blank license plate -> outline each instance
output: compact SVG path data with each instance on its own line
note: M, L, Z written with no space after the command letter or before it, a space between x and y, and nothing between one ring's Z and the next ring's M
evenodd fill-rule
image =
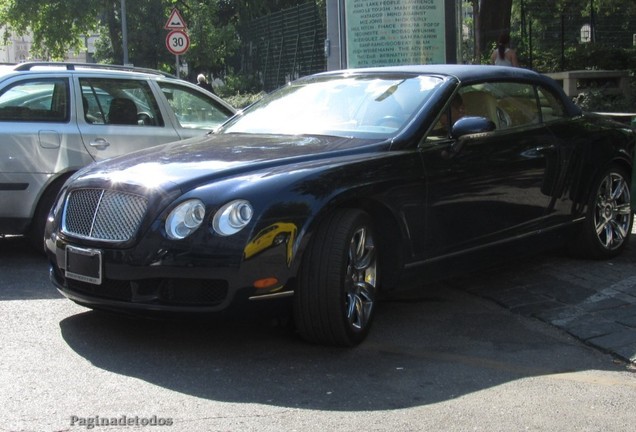
M102 283L102 255L100 250L94 249L87 249L70 246L66 247L66 263L65 276L68 278L99 285Z

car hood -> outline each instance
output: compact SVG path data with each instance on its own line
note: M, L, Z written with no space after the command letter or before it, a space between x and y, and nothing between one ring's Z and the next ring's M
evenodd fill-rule
M203 179L210 180L265 169L276 169L276 167L292 164L300 164L337 157L345 158L357 154L377 150L377 146L368 147L372 144L385 144L388 148L389 142L385 140L374 140L324 136L290 136L239 134L209 134L204 137L194 138L154 147L94 164L75 175L75 181L81 183L108 182L142 186L148 188L157 188L168 189L175 185L184 185L189 182L200 183Z

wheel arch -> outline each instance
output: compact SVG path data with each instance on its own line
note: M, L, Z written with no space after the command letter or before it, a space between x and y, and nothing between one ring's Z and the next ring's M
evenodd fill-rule
M44 235L45 225L51 206L55 204L55 200L63 186L69 177L73 175L76 171L65 171L49 181L46 186L39 195L37 200L34 205L31 220L27 229L27 233L31 244L36 250L40 250L40 245Z
M627 214L619 210L631 198L631 183L632 171L631 164L622 158L616 158L598 168L586 183L586 205L583 211L585 219L568 243L568 251L572 256L593 259L607 259L612 258L625 248L629 242L630 235L633 219L633 209ZM618 172L623 177L622 181L627 185L627 197L622 194L625 189L617 189L618 193L613 192L599 201L599 189L606 176L612 172ZM614 239L619 239L616 244Z
M611 167L616 166L624 169L631 179L632 173L632 161L625 155L623 156L617 156L608 160L601 164L595 164L591 162L586 163L583 172L587 172L588 175L581 177L577 187L573 191L573 198L576 203L583 204L587 204L587 199L593 191L593 188L598 178L607 170ZM584 211L584 207L580 207L581 211Z
M38 196L36 201L34 203L32 216L35 217L35 215L40 208L44 199L52 193L57 195L66 181L77 171L75 170L71 170L58 173L48 181L46 185Z
M312 235L323 221L327 219L329 215L335 211L348 208L362 210L371 216L379 246L380 271L378 289L382 292L393 291L398 280L404 264L405 250L405 238L403 225L391 209L380 201L369 197L350 197L332 201L329 205L323 207L319 213L315 216L309 225L307 231L310 235L304 237L302 248L303 252L311 240Z

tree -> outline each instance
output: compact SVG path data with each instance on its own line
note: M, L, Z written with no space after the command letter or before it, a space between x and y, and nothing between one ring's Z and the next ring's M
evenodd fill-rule
M165 39L168 32L163 28L171 10L177 3L182 6L182 2L163 0L135 0L126 2L126 20L128 56L129 62L136 66L159 69L174 72L174 56L168 52L165 46ZM97 44L95 60L105 63L121 64L124 58L123 51L122 17L121 0L101 0L102 8L99 15L101 24L99 33L101 37Z
M0 21L6 24L4 37L6 41L11 32L20 35L25 35L30 31L33 36L33 54L44 59L63 59L70 48L78 51L82 46L83 36L92 33L97 30L99 23L98 18L102 5L100 0L49 0L45 2L38 0L5 0L0 7Z
M201 72L218 75L225 70L226 60L234 54L238 48L239 42L234 23L237 18L235 12L227 2L216 0L209 0L191 4L183 12L184 19L187 21L191 45L186 57L191 71L195 74Z
M188 26L191 43L191 49L181 57L199 69L216 72L223 70L226 58L232 55L237 48L238 41L234 26L237 16L236 8L232 0L131 0L126 3L128 62L138 66L174 71L174 56L166 49L165 40L168 33L163 27L172 9L178 6ZM118 64L123 63L122 9L120 0L22 0L5 0L0 6L0 22L6 23L5 40L10 33L21 35L31 32L33 38L32 55L47 60L60 60L65 58L70 50L78 52L83 49L86 35L100 34L95 59L100 62Z
M246 22L265 15L295 6L301 3L306 3L306 0L240 0L236 1L235 0L237 13L241 21ZM230 0L222 0L226 2Z
M476 57L480 58L484 55L489 55L492 43L496 42L501 32L510 32L510 25L512 5L512 0L472 0L476 25Z
M545 72L569 69L602 68L617 69L626 68L633 53L623 52L632 48L632 36L636 31L636 4L631 0L598 0L582 2L578 0L515 0L512 17L513 38L517 43L518 53L527 67ZM581 32L585 25L592 30L589 39L582 40Z

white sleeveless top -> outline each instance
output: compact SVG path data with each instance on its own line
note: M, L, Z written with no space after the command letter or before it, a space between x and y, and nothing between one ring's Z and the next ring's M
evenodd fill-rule
M506 58L505 55L509 50L510 49L506 48L503 59L501 59L497 50L495 57L495 65L504 66L512 66L512 65L511 61Z

